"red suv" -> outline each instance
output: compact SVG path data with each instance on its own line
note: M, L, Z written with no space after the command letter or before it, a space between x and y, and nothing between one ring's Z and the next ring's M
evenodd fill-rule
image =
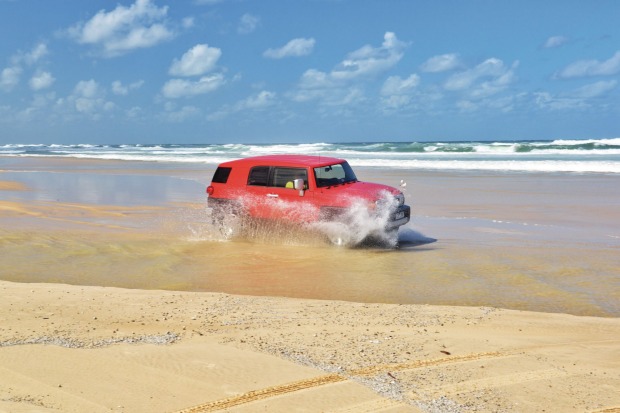
M356 230L355 243L378 232L395 235L400 227L410 220L410 207L404 204L404 196L398 189L384 185L358 181L350 165L343 159L319 156L293 155L271 155L246 158L223 163L219 165L207 189L209 206L212 210L215 223L223 225L227 216L236 216L283 221L319 226L334 223Z

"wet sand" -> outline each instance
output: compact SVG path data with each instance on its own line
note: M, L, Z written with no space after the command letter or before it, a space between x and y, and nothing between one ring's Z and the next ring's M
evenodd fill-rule
M407 198L413 209L412 222L400 231L402 249L337 248L310 234L274 229L226 242L208 223L204 191L214 169L197 165L108 162L62 159L0 158L0 249L3 259L0 287L0 412L94 411L169 412L195 407L194 411L434 411L612 411L620 407L620 262L619 177L608 175L453 173L356 170L359 178L396 185L404 178Z
M137 163L56 159L10 159L0 176L2 183L21 186L21 190L0 190L0 221L5 241L0 248L11 262L1 279L20 282L54 282L147 289L164 289L367 302L489 306L513 309L613 317L620 315L620 192L620 177L603 175L454 173L400 171L394 172L357 168L358 178L395 185L407 180L405 194L413 212L412 221L400 231L400 250L373 248L336 248L314 234L275 227L267 228L229 242L211 225L204 190L214 170L197 165Z

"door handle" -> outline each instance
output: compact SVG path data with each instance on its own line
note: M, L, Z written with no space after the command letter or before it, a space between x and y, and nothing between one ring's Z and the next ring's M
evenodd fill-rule
M270 198L278 198L279 196L278 194L274 194L268 193L266 196Z

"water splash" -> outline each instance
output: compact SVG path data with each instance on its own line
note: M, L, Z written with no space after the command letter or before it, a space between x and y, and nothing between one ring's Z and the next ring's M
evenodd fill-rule
M376 203L369 206L368 201L361 198L349 199L349 208L338 209L337 215L330 218L316 220L322 213L316 206L306 203L289 202L279 199L271 205L275 219L255 219L244 215L241 211L260 201L251 196L240 197L236 205L226 205L215 211L208 207L204 217L207 224L197 231L195 226L190 227L194 237L212 240L215 234L216 240L234 240L291 245L320 245L329 244L351 248L369 246L378 246L386 248L394 248L398 246L398 228L390 229L387 226L390 216L398 205L398 200L386 190Z

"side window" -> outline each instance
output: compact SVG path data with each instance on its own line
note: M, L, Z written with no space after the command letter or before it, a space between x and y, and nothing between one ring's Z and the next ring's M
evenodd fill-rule
M228 178L231 172L232 168L228 167L218 167L216 170L212 179L212 183L220 183L224 184L227 183Z
M270 167L266 166L256 166L258 167L253 167L250 171L247 184L255 186L267 186L268 184L269 173Z
M307 170L303 168L293 168L275 167L274 170L272 186L277 187L287 188L294 189L293 182L296 179L304 179L304 187L307 188Z

